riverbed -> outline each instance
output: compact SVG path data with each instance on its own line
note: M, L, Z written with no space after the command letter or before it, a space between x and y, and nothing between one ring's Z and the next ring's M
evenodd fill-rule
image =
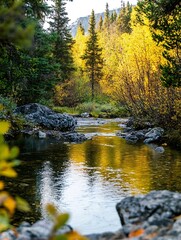
M26 199L31 204L32 212L28 214L18 214L16 218L17 223L23 220L34 222L39 219L46 217L45 206L48 203L53 203L60 211L70 213L71 217L69 223L77 230L84 234L95 232L115 231L120 228L120 223L115 208L116 203L126 196L147 193L152 190L160 190L164 189L181 192L181 179L180 175L181 165L181 153L165 146L165 153L159 153L155 152L155 146L142 144L130 144L116 135L116 132L121 129L120 123L124 123L123 119L109 120L79 119L78 124L77 131L85 134L93 139L78 144L70 143L62 143L55 140L45 139L39 139L35 137L27 137L19 138L15 143L20 147L21 153L20 158L22 162L21 166L17 169L18 173L18 178L8 183L10 189Z

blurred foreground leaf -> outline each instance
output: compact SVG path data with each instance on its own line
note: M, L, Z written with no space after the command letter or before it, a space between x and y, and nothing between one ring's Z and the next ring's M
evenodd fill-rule
M28 201L26 201L22 198L18 196L15 197L17 198L15 198L17 206L16 206L19 211L28 212L31 210L31 209L28 203L26 202Z
M10 123L9 122L1 121L0 122L0 134L4 134L7 133L10 127Z

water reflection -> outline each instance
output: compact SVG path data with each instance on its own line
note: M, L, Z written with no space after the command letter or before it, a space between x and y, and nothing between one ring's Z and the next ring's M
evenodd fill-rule
M179 152L168 149L162 154L155 153L154 149L148 146L139 144L135 145L128 144L123 140L109 133L115 132L118 128L114 123L108 125L86 128L80 127L79 131L96 132L106 133L108 135L95 136L93 140L88 141L81 144L65 144L54 142L47 140L41 141L31 138L23 140L21 146L23 163L19 170L19 177L15 182L19 188L13 185L16 192L23 192L25 197L32 203L33 213L31 217L35 220L46 215L44 208L47 203L54 203L60 211L68 211L71 215L70 224L83 233L98 232L113 230L117 230L120 226L118 217L115 210L115 204L124 197L133 194L146 193L151 190L167 189L181 192L181 180L180 176L181 162L181 156Z

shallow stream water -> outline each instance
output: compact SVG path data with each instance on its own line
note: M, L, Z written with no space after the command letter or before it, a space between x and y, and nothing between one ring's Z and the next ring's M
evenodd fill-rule
M31 137L21 138L14 143L21 148L21 154L19 158L23 161L21 165L18 169L18 178L8 184L9 188L13 191L24 197L32 205L32 212L29 214L18 214L17 221L27 220L33 222L46 216L44 208L47 203L52 203L61 211L69 212L71 216L69 223L72 226L83 234L118 230L120 227L119 219L114 206L124 197L137 194L147 193L152 190L166 189L181 192L181 153L166 147L164 154L156 153L153 145L135 144L128 144L125 140L118 137L115 134L120 128L117 121L107 121L105 125L103 120L100 124L93 120L80 120L77 129L80 132L93 136L93 139L80 144L62 143L48 139L39 139Z

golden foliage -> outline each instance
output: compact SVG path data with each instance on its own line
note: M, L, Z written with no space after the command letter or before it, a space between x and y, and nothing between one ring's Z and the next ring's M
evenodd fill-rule
M0 134L4 134L8 132L10 126L9 122L1 121L0 122Z
M157 46L153 40L148 26L144 25L140 25L136 22L133 11L132 18L132 33L128 34L126 33L122 34L113 27L109 35L105 32L101 32L100 36L103 49L103 53L105 61L104 68L104 75L101 83L102 91L110 96L117 101L126 105L127 107L133 115L150 117L159 123L166 124L164 125L179 123L181 120L181 111L180 107L181 95L181 89L177 88L166 88L161 85L161 81L160 64L164 64L165 61L162 55L163 50L161 46Z
M10 147L6 144L2 135L8 132L10 125L8 122L2 121L0 123L0 176L8 177L12 178L17 176L16 170L15 172L14 167L18 165L19 165L20 161L15 159L18 155L20 150L16 147L8 148ZM14 215L15 211L16 208L20 210L24 210L21 208L23 204L19 204L17 200L12 197L8 192L4 190L5 186L4 182L0 180L0 232L5 230L11 227L10 222L11 217ZM24 200L24 206L26 206L26 210L29 210L29 205Z

